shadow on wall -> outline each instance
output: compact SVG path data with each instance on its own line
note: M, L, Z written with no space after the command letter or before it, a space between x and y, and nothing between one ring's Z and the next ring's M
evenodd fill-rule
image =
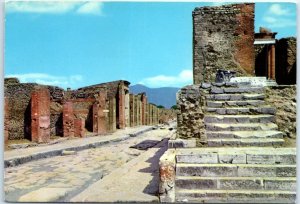
M24 113L24 138L30 140L31 140L31 99L28 104Z
M276 60L275 58L276 64L276 80L278 84L283 84L287 85L296 84L296 39L294 38L284 38L279 40L278 40L276 44Z

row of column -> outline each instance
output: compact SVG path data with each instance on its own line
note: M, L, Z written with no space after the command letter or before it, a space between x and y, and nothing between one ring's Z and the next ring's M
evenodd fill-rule
M143 125L154 125L158 124L159 120L159 108L158 108L153 104L151 104L147 103L147 98L145 94L140 94L136 95L130 94L130 127L133 127Z

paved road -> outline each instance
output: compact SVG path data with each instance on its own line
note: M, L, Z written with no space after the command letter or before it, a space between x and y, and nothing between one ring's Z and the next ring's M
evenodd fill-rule
M119 142L110 144L97 148L85 150L78 152L74 155L59 156L30 162L19 166L7 168L5 170L4 188L6 201L17 202L15 201L31 202L38 201L42 202L69 201L74 197L80 195L80 193L96 182L98 183L109 174L119 169L126 168L125 164L151 150L151 146L160 145L159 149L165 147L165 141L161 142L164 138L169 137L171 132L167 127L164 129L156 129L134 138ZM143 191L143 185L139 190ZM146 150L149 146L150 150ZM152 155L148 154L149 158ZM130 148L134 146L137 148Z

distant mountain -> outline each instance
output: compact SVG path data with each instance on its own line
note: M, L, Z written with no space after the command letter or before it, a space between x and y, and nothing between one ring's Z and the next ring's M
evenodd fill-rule
M148 102L153 103L157 105L161 105L165 107L165 108L169 108L174 105L176 105L176 94L179 89L180 88L168 87L154 88L150 88L140 84L138 84L129 87L130 93L137 94L143 92L145 92L147 96L148 100Z

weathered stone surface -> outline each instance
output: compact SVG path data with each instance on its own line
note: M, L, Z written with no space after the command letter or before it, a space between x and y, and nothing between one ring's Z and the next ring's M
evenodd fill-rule
M201 164L208 163L218 163L218 155L215 153L206 153L208 154L203 153L202 154L188 155L177 155L176 158L176 162L179 163L197 163Z
M193 12L193 56L194 84L200 84L201 82L214 81L217 69L229 69L237 72L237 76L253 74L254 66L254 60L255 56L254 51L254 4L235 4L230 6L210 7L206 7L196 8Z
M33 191L20 197L21 198L17 201L20 202L54 202L63 197L71 190L68 188L52 188L44 187L34 191Z
M238 169L237 166L233 166L221 164L177 164L176 167L176 175L181 176L237 176Z

